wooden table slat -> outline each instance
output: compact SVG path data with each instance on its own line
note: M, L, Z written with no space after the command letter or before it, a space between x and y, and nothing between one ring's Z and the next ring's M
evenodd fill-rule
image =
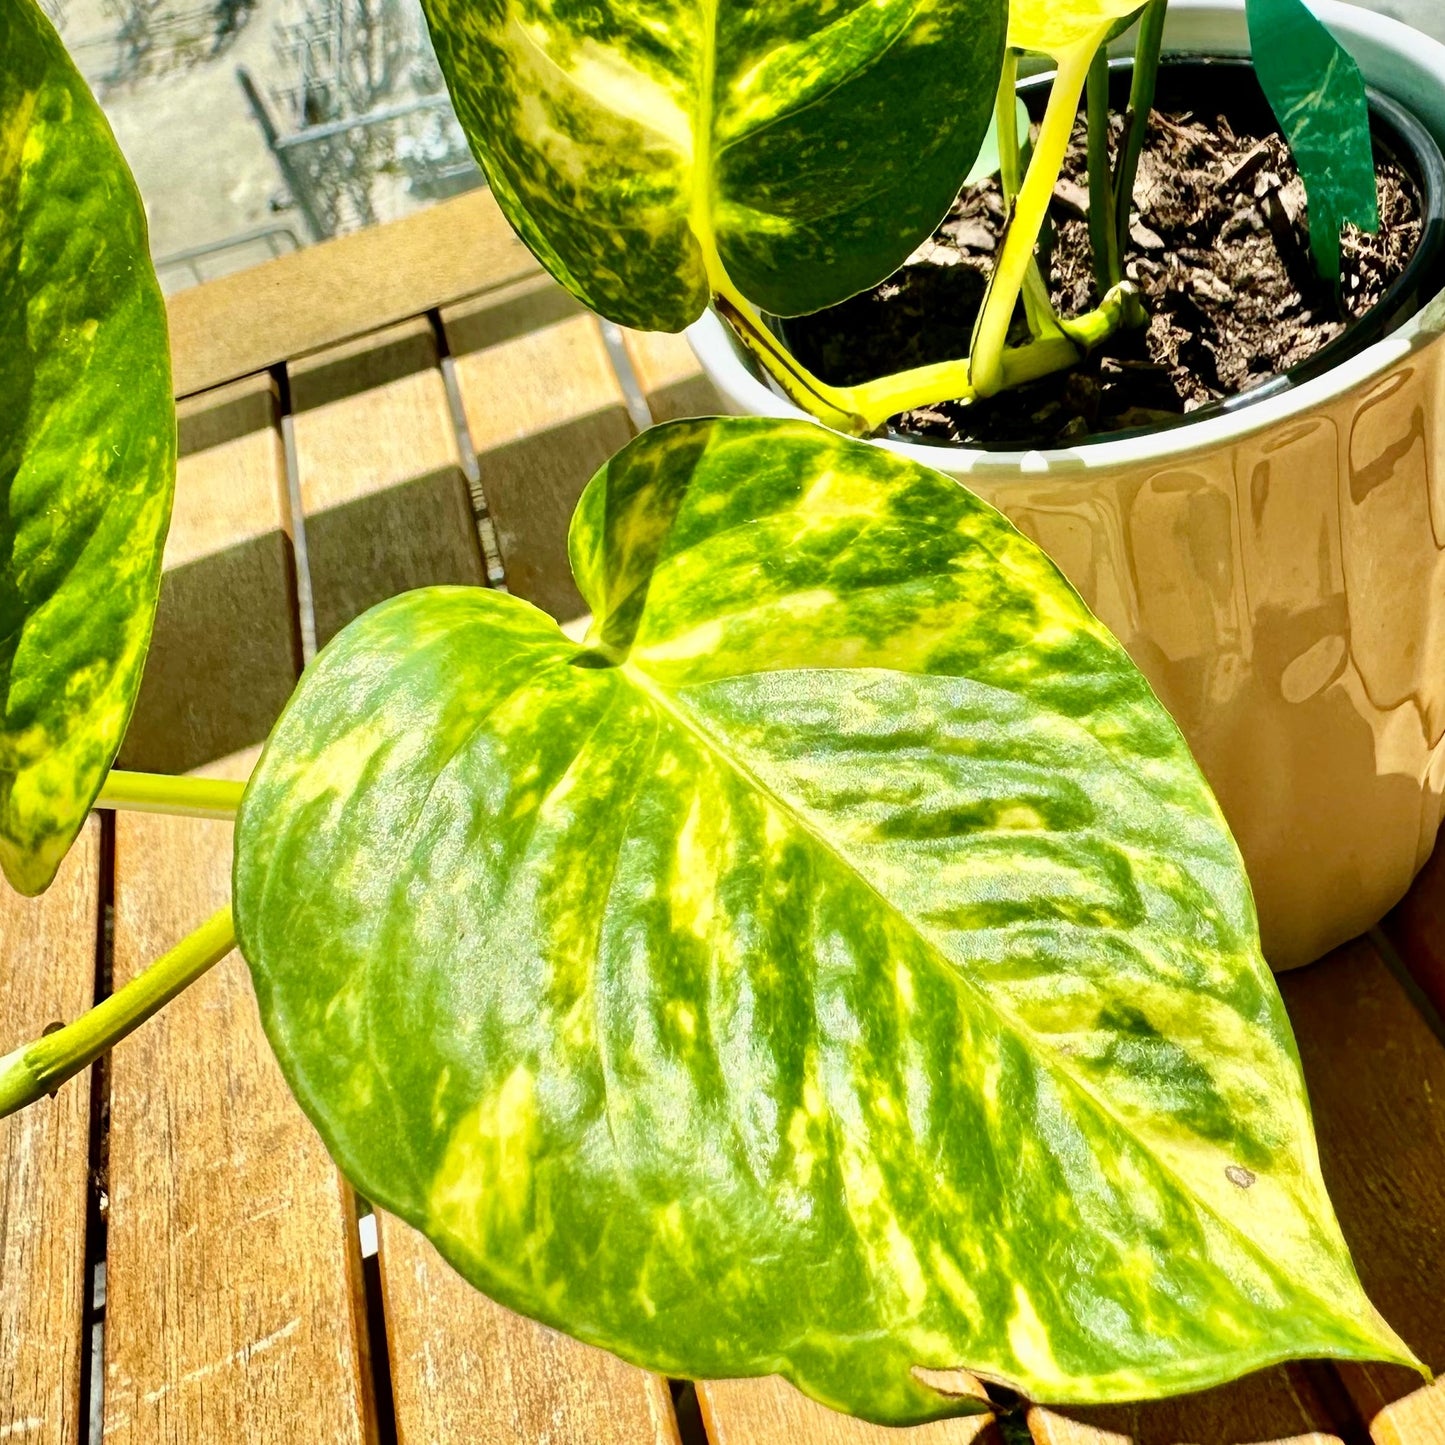
M1264 1371L1218 1389L1162 1401L1106 1407L1030 1409L1026 1419L1036 1445L1201 1445L1241 1445L1245 1442L1290 1441L1305 1445L1337 1445L1351 1434L1348 1404L1342 1412L1336 1399L1339 1384L1326 1373L1330 1367L1293 1365Z
M387 225L363 230L167 297L176 396L188 396L261 371L309 352L420 314L448 302L541 272L539 264L511 229L488 191L477 189Z
M1367 1293L1396 1330L1429 1366L1445 1369L1445 1048L1371 942L1359 939L1312 967L1281 977L1281 987L1296 1030L1312 1100L1326 1183ZM1445 1379L1428 1386L1407 1370L1373 1366L1341 1366L1340 1375L1377 1445L1445 1445Z
M478 1293L452 1270L422 1235L385 1213L380 1219L380 1251L399 1445L433 1445L437 1442L478 1440L497 1445L678 1445L678 1432L667 1381L509 1311Z
M323 645L354 616L394 594L425 585L483 583L484 563L431 324L423 316L347 344L298 359L288 365L295 444L318 645Z
M687 417L725 415L729 408L703 371L684 335L671 333L623 331L624 345L654 421L659 423Z
M146 663L140 695L117 761L120 767L179 773L263 743L292 690L301 659L282 441L277 422L278 392L269 374L236 382L181 406L179 476L153 644Z
M85 1266L91 1108L90 1069L47 1098L0 1123L0 1440L36 1445L76 1445L82 1437L86 1403L80 1399L83 1354L88 1347L85 1328ZM99 820L91 820L62 866L55 882L40 899L22 899L0 880L0 1054L31 1041L54 1021L70 1021L92 1005L95 991L101 866Z
M353 1198L287 1089L262 1031L245 963L234 953L114 1051L112 1058L104 1435L106 1442L322 1441L364 1445L375 1436ZM157 716L170 717L190 741L187 759L211 775L246 776L256 751L217 756L233 735L215 715L285 697L297 676L294 645L253 647L253 636L295 637L295 590L286 568L234 565L238 554L274 558L287 547L282 460L270 383L256 381L189 404L182 415L183 457L168 556L180 562L162 586L190 578L230 648L216 651L205 670L187 667L195 632L164 601L147 675ZM232 827L226 823L122 813L116 820L115 982L122 984L229 900ZM133 742L142 760L155 756L165 741L145 732ZM237 520L230 528L216 523L217 510Z
M566 530L578 496L595 471L633 437L624 396L596 319L545 276L441 312L489 513L494 521L509 590L565 621L586 610L572 580L566 554Z

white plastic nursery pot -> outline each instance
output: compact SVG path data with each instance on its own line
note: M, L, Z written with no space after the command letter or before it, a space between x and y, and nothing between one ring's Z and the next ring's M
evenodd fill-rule
M1277 970L1307 963L1371 926L1402 897L1432 850L1445 807L1445 320L1445 293L1399 329L1323 375L1255 405L1168 430L1061 450L1009 453L894 441L877 443L961 479L1045 548L1131 653L1185 733L1235 832L1254 886L1266 954ZM1368 83L1403 104L1445 144L1445 47L1405 25L1333 0L1315 0L1311 7L1359 61ZM688 332L697 357L729 405L740 413L797 417L804 415L768 385L722 321L710 312ZM1243 0L1171 0L1165 45L1170 52L1235 55L1249 52Z

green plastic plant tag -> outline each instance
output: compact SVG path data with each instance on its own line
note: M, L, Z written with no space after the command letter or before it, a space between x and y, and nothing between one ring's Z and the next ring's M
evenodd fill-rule
M418 1226L468 1279L505 1304L670 1376L720 1378L781 1372L818 1400L880 1422L908 1423L982 1407L933 1388L918 1371L968 1368L1044 1402L1138 1399L1208 1386L1288 1356L1411 1359L1363 1296L1320 1178L1300 1068L1235 844L1181 736L1125 653L1041 552L984 503L939 473L807 424L741 420L681 422L644 433L592 480L572 524L572 567L596 620L581 646L525 602L482 589L432 588L386 602L345 629L308 671L265 751L239 813L234 886L237 927L269 1036L295 1094L360 1192Z
M106 121L48 21L31 0L0 3L0 865L15 888L35 894L47 887L101 787L132 711L153 623L174 481L176 446L164 304L150 263L142 204Z
M784 0L764 5L668 0L597 0L585 5L537 5L525 0L426 0L425 10L460 120L508 218L549 271L590 307L621 325L678 331L700 316L713 293L737 292L754 305L781 315L816 310L872 286L898 267L945 215L979 150L994 104L1004 39L1006 0L845 0L828 6Z
M1301 0L1246 0L1254 68L1288 141L1306 187L1311 250L1321 276L1334 284L1340 277L1340 231L1347 222L1371 232L1379 227L1378 197L1366 90L1357 64Z

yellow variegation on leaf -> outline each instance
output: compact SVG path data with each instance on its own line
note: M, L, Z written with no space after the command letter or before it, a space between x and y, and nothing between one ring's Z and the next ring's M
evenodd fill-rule
M869 287L898 267L946 213L981 146L993 108L1005 31L1005 0L551 0L425 0L424 6L458 114L503 211L544 265L591 308L621 324L676 331L698 318L714 292L782 315L817 310Z
M939 473L809 425L734 419L680 423L643 434L591 482L571 529L572 567L596 621L581 645L520 600L477 588L433 588L386 602L344 630L306 674L251 779L238 821L234 910L267 1031L294 1092L361 1193L420 1227L467 1278L506 1305L675 1377L784 1374L817 1400L897 1425L981 1407L931 1389L926 1372L964 1367L1052 1403L1137 1399L1202 1388L1290 1356L1412 1361L1363 1295L1320 1177L1302 1076L1237 849L1181 737L1128 657L1043 555L992 509Z
M1062 62L1065 55L1082 47L1092 55L1120 22L1138 13L1142 0L1010 0L1008 42L1011 47L1046 54Z
M119 746L135 700L155 613L174 479L176 446L164 304L150 261L141 200L100 109L35 0L0 0L0 867L16 889L34 894L47 887L94 801Z

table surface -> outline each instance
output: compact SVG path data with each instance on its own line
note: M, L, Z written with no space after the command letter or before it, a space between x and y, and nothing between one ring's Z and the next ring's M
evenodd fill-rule
M678 1385L507 1313L464 1285L417 1233L357 1201L288 1093L262 1034L244 963L234 954L92 1071L0 1128L0 1442L485 1442L489 1445L969 1445L1086 1445L1336 1439L1349 1445L1445 1445L1445 1388L1392 1369L1295 1363L1203 1395L1141 1407L1000 1414L898 1432L862 1425L812 1404L778 1380ZM126 767L244 777L310 653L365 607L404 589L441 582L503 585L565 620L581 609L565 563L565 526L580 488L604 459L652 421L718 409L681 338L625 334L598 322L541 273L481 192L393 225L329 244L171 298L182 459L154 647L121 761ZM1313 1097L1326 1178L1370 1295L1425 1360L1445 1367L1445 1056L1438 1011L1445 992L1445 856L1379 930L1282 982ZM51 891L37 903L0 891L0 1052L81 1011L201 922L228 897L231 827L224 823L106 814L94 817Z

